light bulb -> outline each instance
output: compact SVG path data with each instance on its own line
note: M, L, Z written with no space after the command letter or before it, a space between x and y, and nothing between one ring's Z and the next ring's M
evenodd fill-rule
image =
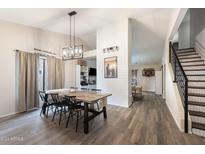
M78 48L76 46L75 51L75 55L79 56L78 55Z
M65 48L63 48L63 57L67 57L67 49Z

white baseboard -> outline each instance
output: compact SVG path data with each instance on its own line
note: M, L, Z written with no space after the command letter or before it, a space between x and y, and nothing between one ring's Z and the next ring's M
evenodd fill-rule
M4 118L10 116L22 113L24 113L24 111L22 112L16 112L3 115L0 116L0 118ZM38 109L39 108L34 108L27 111L28 112L33 111Z
M1 114L0 118L4 118L10 116L21 113L22 112L15 112L13 113L2 115Z
M129 106L126 106L117 104L113 104L108 102L108 106L109 105L120 107L129 108Z

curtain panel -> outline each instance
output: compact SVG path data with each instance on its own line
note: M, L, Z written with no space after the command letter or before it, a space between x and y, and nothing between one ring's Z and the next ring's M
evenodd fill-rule
M21 112L27 111L34 108L39 107L38 88L38 72L39 56L40 55L36 54L24 52L19 51L19 52L15 53L18 55L16 55L18 59L18 111Z
M65 65L63 60L53 57L49 56L47 58L48 74L48 90L55 89L59 89L64 88L65 76L64 78L65 74Z

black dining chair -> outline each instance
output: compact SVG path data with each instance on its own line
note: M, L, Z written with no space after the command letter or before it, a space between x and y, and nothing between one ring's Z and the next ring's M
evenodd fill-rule
M53 105L55 108L52 120L53 122L57 111L59 113L60 111L59 125L60 125L62 117L62 113L64 109L65 110L64 106L65 108L65 103L63 101L59 96L59 94L56 93L50 94L52 98L53 102Z
M91 89L91 91L99 92L103 91L100 89ZM98 101L96 102L98 111L100 110L99 106Z
M91 91L99 92L103 91L100 89L91 89Z
M45 111L46 111L47 107L48 104L46 100L46 96L45 91L39 91L39 95L41 100L43 103L40 114L41 117L42 112Z
M66 125L66 129L67 128L69 123L70 117L76 116L76 131L77 133L79 119L81 118L81 112L83 109L83 108L78 102L77 104L76 97L77 96L64 96L64 98L66 101L68 105L69 113Z
M49 99L49 94L46 95L45 91L39 91L39 95L41 99L41 100L43 103L41 110L40 115L41 116L43 112L44 112L44 114L46 115L46 119L48 117L48 113L50 109L51 106L53 106L53 102Z
M89 88L81 88L81 90L85 91L89 91Z

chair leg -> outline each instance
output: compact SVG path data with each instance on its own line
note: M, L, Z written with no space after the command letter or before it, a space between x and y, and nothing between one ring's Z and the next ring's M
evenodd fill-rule
M66 118L67 109L68 110L66 106L64 108L64 114Z
M100 110L99 105L97 102L97 106L98 112Z
M73 113L71 111L71 117L73 120Z
M43 111L43 109L41 109L40 115L40 117Z
M76 127L76 131L77 133L78 126L79 116L79 112L77 112L77 116Z
M56 111L54 109L54 105L51 106L52 112Z
M54 113L52 120L53 122L55 117L57 107L56 106Z
M61 106L60 115L59 124L60 126L62 116L63 108Z
M68 127L69 119L70 121L71 112L70 110L69 114L66 125L66 129Z
M47 109L46 118L48 118L49 106L47 106Z

